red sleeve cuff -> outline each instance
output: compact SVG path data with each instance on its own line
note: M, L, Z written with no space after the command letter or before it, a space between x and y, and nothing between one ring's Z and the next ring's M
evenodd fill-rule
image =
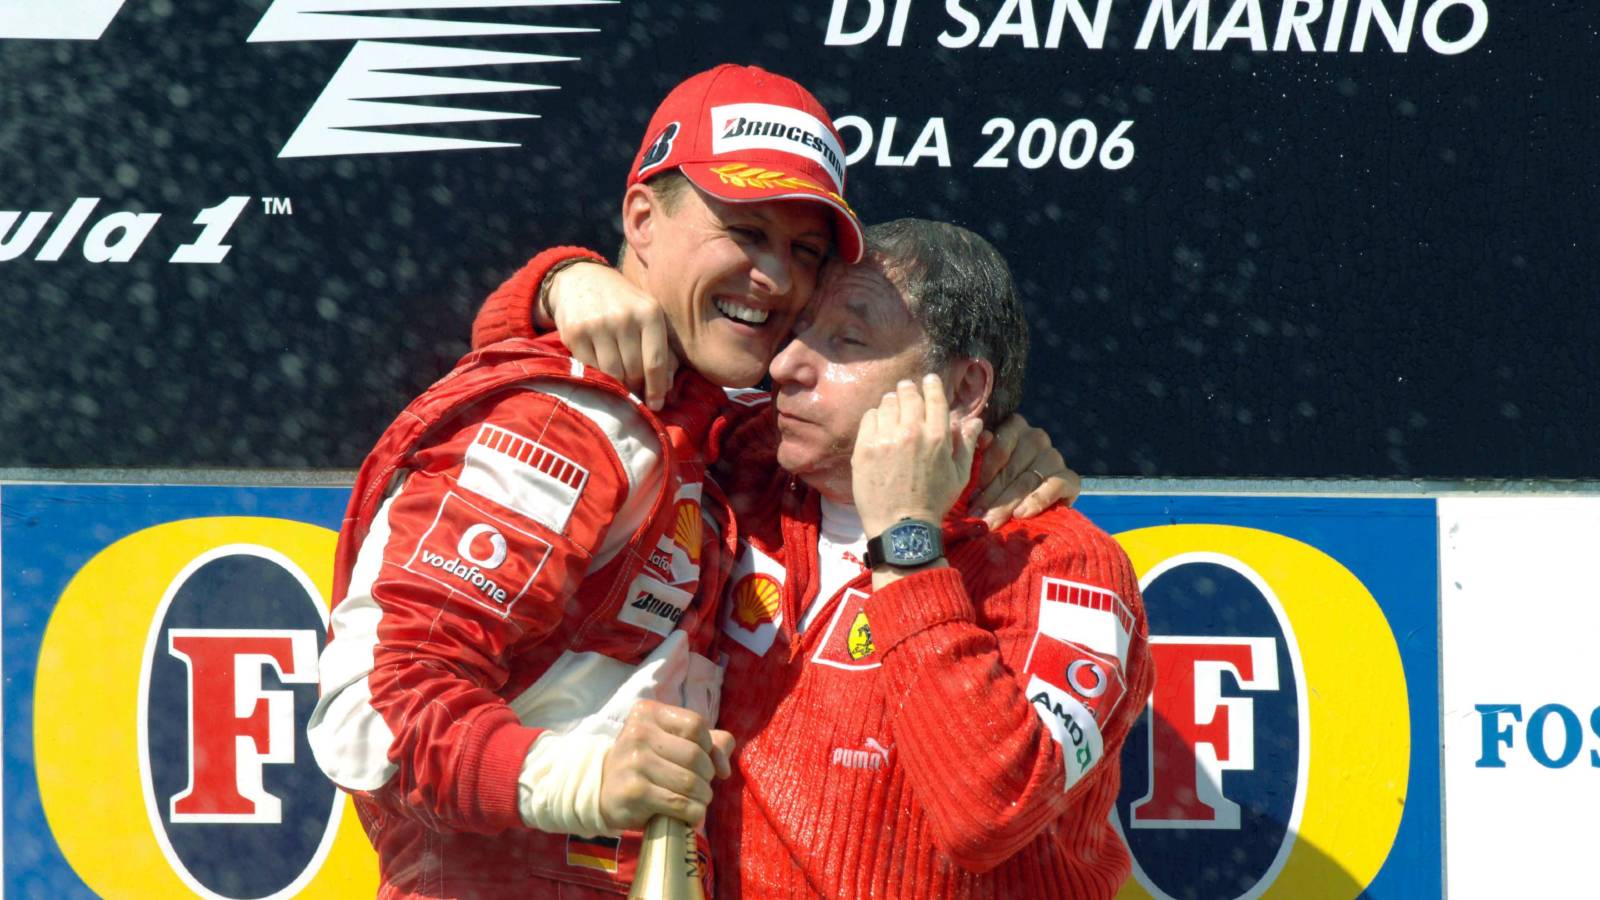
M492 833L515 827L523 827L518 800L518 781L523 763L531 746L544 730L525 727L512 721L497 721L496 725L467 736L467 746L459 757L464 765L457 775L460 791L461 814L472 830Z
M585 248L573 246L561 246L545 250L536 255L492 293L476 316L472 331L472 345L475 350L509 338L533 338L538 335L533 322L534 305L540 285L553 266L569 259L592 259L603 264L607 262L603 256Z
M886 655L899 644L919 633L946 622L957 621L972 622L975 618L971 602L959 572L950 566L910 574L875 592L867 601L866 612L876 648Z

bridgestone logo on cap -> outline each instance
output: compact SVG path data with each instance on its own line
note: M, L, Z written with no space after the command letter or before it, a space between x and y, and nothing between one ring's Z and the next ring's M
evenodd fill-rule
M821 164L833 182L833 190L837 193L843 191L844 153L838 141L821 121L807 113L789 107L759 103L744 103L713 107L710 111L713 137L712 152L719 156L728 153L760 149L777 150L810 158Z

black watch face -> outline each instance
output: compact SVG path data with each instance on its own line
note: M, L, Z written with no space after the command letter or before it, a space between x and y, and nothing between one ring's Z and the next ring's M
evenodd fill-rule
M933 530L925 523L901 523L891 527L885 535L886 555L892 563L919 563L927 561L938 555Z

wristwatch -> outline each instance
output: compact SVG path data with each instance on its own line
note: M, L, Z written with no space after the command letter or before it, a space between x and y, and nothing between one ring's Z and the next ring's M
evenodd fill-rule
M905 518L889 526L880 534L870 539L867 544L865 561L868 568L875 568L882 564L901 568L917 568L942 558L944 554L941 529L938 524L924 520Z

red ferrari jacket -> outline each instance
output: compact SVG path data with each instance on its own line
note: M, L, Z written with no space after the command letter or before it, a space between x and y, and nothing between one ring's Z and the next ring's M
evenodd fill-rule
M829 597L817 598L819 501L814 491L772 470L770 425L755 421L730 435L728 494L739 512L743 538L722 606L721 630L727 662L720 723L739 739L733 781L718 784L710 820L720 897L1112 898L1131 871L1131 858L1109 819L1119 789L1119 749L1150 694L1153 678L1146 620L1135 574L1119 544L1077 512L1062 506L991 532L958 505L944 527L949 567L912 574L875 593L868 572ZM824 604L802 634L793 626L812 602Z
M735 540L730 512L703 474L725 399L721 391L691 373L680 378L669 408L657 417L614 381L577 363L552 339L507 341L475 352L403 411L379 441L358 475L338 544L330 643L321 658L321 697L308 730L318 763L333 781L350 791L381 861L382 896L523 897L626 892L639 836L551 835L525 826L518 806L518 780L527 751L544 731L614 733L627 709L641 696L698 708L714 720L720 670L705 656L713 636L715 599ZM674 674L659 685L635 678L642 660L669 657Z

